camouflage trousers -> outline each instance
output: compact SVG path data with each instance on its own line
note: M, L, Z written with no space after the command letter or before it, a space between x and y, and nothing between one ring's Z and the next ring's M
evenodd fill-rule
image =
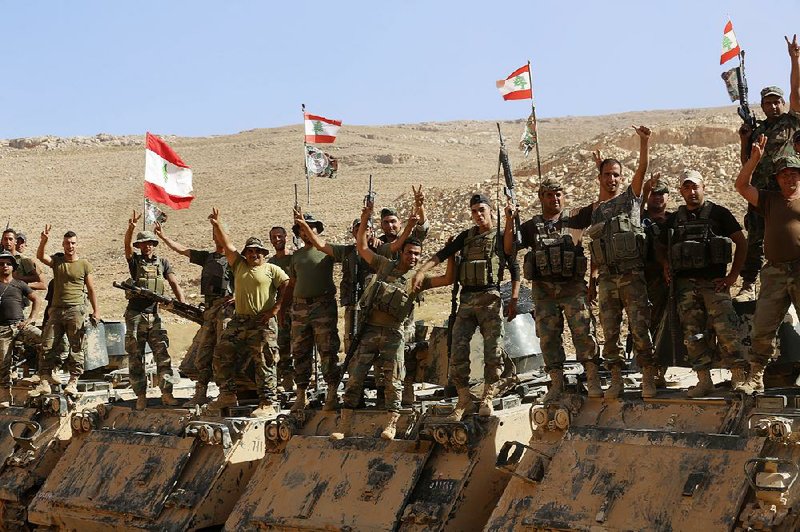
M161 327L161 319L158 314L144 313L128 310L124 314L126 325L125 347L128 357L129 377L133 391L138 395L146 394L147 387L147 379L145 365L145 351L146 345L150 346L156 365L160 388L162 393L172 393L172 384L170 380L172 373L171 360L168 351L169 341L166 329Z
M764 259L763 243L765 228L765 222L763 216L752 210L748 210L744 218L744 224L747 234L747 252L745 262L742 268L740 275L743 281L752 283L757 279L763 265Z
M257 316L234 315L223 332L215 351L214 362L214 373L221 390L236 393L236 367L246 367L242 359L247 357L252 360L255 373L255 382L258 395L261 400L271 402L275 397L275 391L277 386L276 367L278 356L277 333L277 322L274 317L266 324L262 324Z
M194 363L198 376L198 383L206 385L212 380L213 372L213 357L216 345L220 341L222 334L233 314L233 304L226 304L226 298L220 297L203 312L203 324L197 333L197 352Z
M277 342L279 357L277 364L277 377L279 381L293 378L294 373L291 344L291 312L289 311L284 314L284 321L283 326L277 325Z
M742 356L742 331L738 314L735 312L729 290L717 292L713 281L709 279L696 279L676 278L676 290L677 306L689 360L695 370L710 369L714 361L714 346L709 342L711 329L715 334L720 353L722 366L728 368L749 366Z
M32 325L29 325L22 329L18 328L18 324L11 325L0 325L0 367L0 388L7 388L11 386L12 382L12 376L11 372L13 364L14 344L20 340L26 344L33 345L41 345L42 339L42 333L40 329Z
M309 384L311 378L314 362L314 349L315 345L320 358L322 374L326 383L331 384L338 384L339 376L338 357L340 342L337 326L338 314L338 306L332 294L316 298L295 298L293 302L291 318L292 353L295 373L295 381L298 387L306 388Z
M83 374L84 368L84 354L83 350L85 333L86 308L84 304L65 307L52 307L49 312L48 320L42 332L42 349L43 353L42 364L39 369L39 374L48 374L59 364L62 338L66 334L70 348L66 362L66 366L71 376L79 376Z
M632 335L637 362L640 367L654 364L653 346L650 334L650 310L644 274L640 269L620 274L601 273L598 282L598 295L599 317L604 336L603 358L609 366L622 364L623 349L620 338L624 310L628 317L630 331Z
M503 329L502 302L498 292L465 292L461 294L460 304L453 324L452 335L452 355L449 368L449 379L455 387L469 387L470 369L470 341L478 327L483 337L484 373L485 383L492 384L499 380L502 368L500 345Z
M566 358L562 340L565 318L569 326L578 361L583 362L592 361L600 363L599 346L596 335L595 321L586 300L587 290L586 283L582 280L563 283L536 281L532 282L532 294L536 332L539 338L545 364L546 371L561 369Z
M751 352L750 361L759 364L766 365L774 355L775 351L774 343L778 329L783 321L791 303L800 313L800 261L790 263L767 263L762 270L760 275L761 285L752 322L751 337Z
M366 324L361 339L353 358L348 367L349 376L343 397L343 407L348 408L356 408L363 394L364 382L370 368L374 365L376 382L379 374L383 383L385 401L387 410L397 412L401 408L402 384L404 372L404 344L403 333L395 328Z

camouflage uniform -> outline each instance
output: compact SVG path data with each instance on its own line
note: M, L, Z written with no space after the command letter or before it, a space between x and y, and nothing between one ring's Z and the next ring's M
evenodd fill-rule
M256 387L259 398L265 401L273 401L277 385L276 366L278 358L277 329L277 322L275 318L270 319L266 326L262 324L259 316L234 315L223 332L215 352L214 363L214 372L222 390L232 393L236 393L235 378L241 359L250 358L254 364Z
M316 345L320 357L322 374L326 383L331 384L336 383L339 379L338 356L340 345L337 326L338 318L338 309L334 294L315 298L294 298L292 309L292 351L294 359L295 382L299 388L307 388L313 371L313 350Z
M344 348L345 352L349 351L356 305L356 284L358 284L363 294L363 290L366 285L366 278L371 272L368 264L358 255L355 245L332 245L334 262L341 263L342 277L339 287L340 304L344 309Z
M291 351L291 312L285 312L282 326L278 323L277 336L277 341L279 356L277 364L277 377L280 382L284 382L293 377L294 372ZM291 255L284 255L283 257L271 256L268 262L280 267L288 276L290 272Z
M1 283L4 287L0 292L0 314L2 314L2 322L0 322L0 391L6 392L12 384L11 370L13 366L13 359L15 343L20 342L39 347L41 343L41 330L30 324L20 330L19 325L24 321L24 308L23 301L28 301L32 291L25 282L13 279L8 283ZM10 254L3 252L0 256L12 265L16 271L17 268Z
M777 263L767 262L760 274L761 286L752 323L751 336L751 351L750 362L765 367L775 356L775 342L776 332L784 320L790 305L794 305L796 309L800 309L800 261L786 263Z

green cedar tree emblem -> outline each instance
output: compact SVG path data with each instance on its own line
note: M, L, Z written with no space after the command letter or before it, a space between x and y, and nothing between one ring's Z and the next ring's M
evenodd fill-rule
M162 169L163 175L165 182L168 180L167 163L164 163Z
M315 135L322 135L324 132L323 126L321 122L319 121L314 121L313 124L313 131Z
M728 51L732 49L733 48L733 44L730 38L726 35L724 36L723 37L723 43L722 41L723 49L724 51Z
M516 76L513 80L513 85L518 88L522 90L527 88L527 82L524 78L523 76L519 75L520 76Z

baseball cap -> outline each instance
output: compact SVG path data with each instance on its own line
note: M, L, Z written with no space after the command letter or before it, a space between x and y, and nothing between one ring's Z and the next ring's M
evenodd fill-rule
M685 170L681 175L681 180L680 178L681 185L687 181L700 185L703 185L703 180L702 176L698 171L694 170Z
M762 101L766 96L776 95L780 97L780 98L784 98L784 94L783 90L779 87L775 86L769 86L762 89L760 94Z
M543 180L540 185L538 192L540 193L546 191L558 191L563 190L563 186L560 180L554 177L548 177Z

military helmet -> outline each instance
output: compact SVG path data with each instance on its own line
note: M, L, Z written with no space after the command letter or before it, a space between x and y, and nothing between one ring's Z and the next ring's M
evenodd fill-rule
M0 252L0 260L5 259L11 262L12 266L12 269L15 270L18 268L18 263L17 259L13 255L6 251L2 251L4 252Z
M246 242L242 250L242 254L248 248L253 248L258 249L262 251L266 254L269 254L269 249L265 247L262 240L257 237L249 237Z
M135 241L133 243L134 246L145 243L149 242L153 242L153 245L156 246L158 245L159 241L157 237L153 232L149 231L142 231L137 233Z

